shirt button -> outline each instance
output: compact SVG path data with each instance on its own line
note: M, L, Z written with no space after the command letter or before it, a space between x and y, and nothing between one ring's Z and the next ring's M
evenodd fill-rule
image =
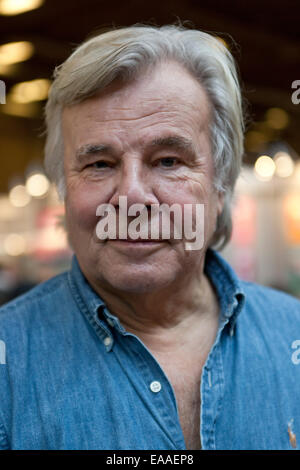
M104 340L104 345L106 346L110 346L112 342L112 340L108 335Z
M152 383L151 381L150 387L151 391L155 393L159 392L160 391L162 387L161 388L161 383L158 381L153 381Z

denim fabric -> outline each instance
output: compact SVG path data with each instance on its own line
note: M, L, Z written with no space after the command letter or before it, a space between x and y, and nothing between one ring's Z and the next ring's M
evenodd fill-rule
M178 417L176 401L172 387L158 363L139 338L125 330L86 281L74 256L71 270L44 283L0 309L0 339L5 345L5 360L0 361L0 449L122 449L175 450L186 449ZM240 281L231 268L216 251L208 250L205 269L217 291L221 309L218 334L204 366L201 381L201 441L203 449L291 449L300 443L300 355L295 348L300 337L300 302L292 297L272 289ZM150 386L154 380L161 384L161 391L152 391Z

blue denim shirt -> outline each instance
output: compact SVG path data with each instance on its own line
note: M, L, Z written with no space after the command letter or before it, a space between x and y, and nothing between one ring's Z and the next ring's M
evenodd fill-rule
M185 449L184 437L180 426L174 392L165 374L156 360L138 337L127 332L86 281L74 256L71 270L44 283L0 309L0 338L2 349L0 364L0 449L119 449L178 450ZM240 281L229 265L216 252L208 250L205 268L218 293L221 311L218 334L207 358L201 377L201 441L203 449L285 449L300 448L300 340L300 309L300 302L293 297L268 288Z

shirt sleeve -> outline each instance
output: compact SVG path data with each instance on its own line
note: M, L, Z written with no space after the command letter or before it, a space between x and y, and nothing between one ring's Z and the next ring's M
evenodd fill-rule
M5 430L2 424L0 422L0 450L8 450L9 448L8 440L6 435Z

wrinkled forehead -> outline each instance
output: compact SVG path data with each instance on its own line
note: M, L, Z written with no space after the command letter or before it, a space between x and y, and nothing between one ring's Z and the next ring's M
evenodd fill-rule
M190 119L198 122L200 127L210 121L210 103L206 92L201 84L181 65L172 62L161 64L152 70L146 71L133 80L125 84L118 80L93 96L75 105L66 107L63 112L63 123L68 124L74 124L74 120L81 119L85 120L89 119L98 122L112 123L116 121L123 121L123 125L129 124L134 121L146 120L152 116L161 120L168 119Z

